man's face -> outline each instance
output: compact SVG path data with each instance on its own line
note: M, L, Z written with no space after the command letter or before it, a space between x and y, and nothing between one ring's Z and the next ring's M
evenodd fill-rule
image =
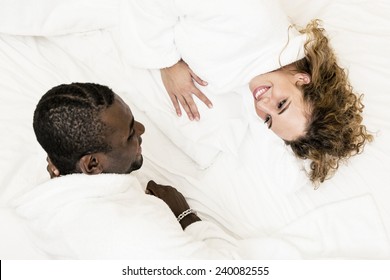
M143 125L135 120L129 107L120 97L116 95L114 103L108 108L102 112L101 116L102 120L106 125L106 139L112 150L104 155L102 163L103 167L103 173L111 173L126 174L138 169L142 166L143 161L141 144L143 139L140 136L144 133L145 129Z

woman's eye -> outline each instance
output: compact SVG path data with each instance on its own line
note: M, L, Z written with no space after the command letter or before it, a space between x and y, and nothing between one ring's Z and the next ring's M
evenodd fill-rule
M271 118L270 115L267 115L264 122L265 123L269 122L270 118Z
M265 118L264 123L267 124L269 130L271 128L272 124L272 117L269 115L268 114Z
M280 102L279 102L278 106L278 110L279 108L280 110L287 101L287 99L284 100Z

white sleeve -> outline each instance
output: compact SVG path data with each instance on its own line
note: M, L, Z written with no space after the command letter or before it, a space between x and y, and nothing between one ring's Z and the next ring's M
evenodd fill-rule
M180 60L181 56L177 50L175 43L175 27L180 17L173 0L122 0L118 33L120 44L120 48L123 58L131 65L138 67L154 69L158 69L171 66Z
M206 221L199 221L201 222L196 222L190 225L185 229L185 233L191 235L193 239L203 242L208 249L207 256L208 258L217 259L236 259L240 258L237 252L237 241L232 237L226 233L220 228L216 225L210 222ZM207 250L203 249L204 253Z
M189 226L184 232L169 208L165 204L159 203L148 204L143 201L135 202L131 206L126 202L119 206L116 202L104 204L99 203L94 205L82 205L83 215L76 216L76 212L81 213L80 209L73 209L72 219L66 224L63 219L57 224L60 228L53 239L59 239L55 247L65 244L71 247L68 253L61 254L71 258L84 259L97 259L101 258L110 259L239 259L238 251L235 240L211 223L203 221L197 222ZM52 243L51 250L54 247Z
M214 224L204 221L196 222L183 231L168 205L160 199L150 195L146 195L135 177L115 174L105 174L94 177L81 174L73 174L51 180L35 188L14 202L18 214L28 221L34 233L34 242L40 250L54 258L69 259L227 259L238 258L235 240L225 233Z

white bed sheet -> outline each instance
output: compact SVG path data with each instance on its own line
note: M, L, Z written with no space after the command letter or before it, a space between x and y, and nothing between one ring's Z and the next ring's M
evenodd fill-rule
M304 163L296 159L280 140L266 130L255 114L246 88L230 94L228 98L215 97L213 110L204 109L200 103L202 118L199 124L176 118L156 72L134 69L125 64L118 50L118 44L110 28L99 29L49 37L19 36L7 34L0 34L0 128L2 135L0 142L1 168L0 186L1 220L7 224L0 239L1 259L46 258L35 249L34 240L24 222L14 217L8 203L14 198L32 188L38 183L47 180L45 155L36 141L32 128L32 115L36 104L43 93L57 84L88 81L109 85L129 103L135 116L147 126L143 142L145 163L137 175L143 183L151 178L162 183L172 184L180 189L203 218L215 222L241 241L243 256L261 258L390 258L390 185L386 176L390 170L390 112L387 107L390 102L390 83L386 75L390 72L390 21L387 16L390 12L389 1L293 1L282 0L287 12L298 24L304 24L308 19L317 17L322 19L340 59L341 64L349 69L351 81L357 91L365 94L365 123L376 136L375 141L366 147L364 153L351 159L349 163L340 167L336 175L314 192L303 171ZM225 127L218 126L225 121ZM11 236L14 242L8 242ZM235 134L237 128L241 133ZM26 244L20 246L10 244Z

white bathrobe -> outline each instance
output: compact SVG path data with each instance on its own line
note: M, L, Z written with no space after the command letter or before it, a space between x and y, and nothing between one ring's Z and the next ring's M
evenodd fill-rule
M307 37L299 34L295 28L290 28L291 24L277 0L179 0L123 0L121 10L121 22L122 50L129 62L134 65L145 68L162 68L172 66L181 58L185 60L194 72L209 83L209 88L213 89L216 94L225 92L246 84L255 76L274 70L298 60L304 56L303 45Z
M34 233L36 246L51 258L60 259L212 259L237 258L235 241L215 225L206 221L196 222L188 226L184 232L169 207L160 199L150 195L146 195L138 181L133 175L104 174L91 176L80 174L74 174L53 179L35 188L15 201L17 212L28 221Z
M186 61L194 72L209 83L208 88L215 94L222 94L247 84L253 77L274 70L304 57L303 45L307 37L298 33L281 7L279 1L273 0L107 0L35 0L14 0L11 5L0 5L0 32L10 34L44 36L50 36L104 29L116 30L114 37L118 39L118 48L127 64L143 68L158 69L171 66L182 58Z

